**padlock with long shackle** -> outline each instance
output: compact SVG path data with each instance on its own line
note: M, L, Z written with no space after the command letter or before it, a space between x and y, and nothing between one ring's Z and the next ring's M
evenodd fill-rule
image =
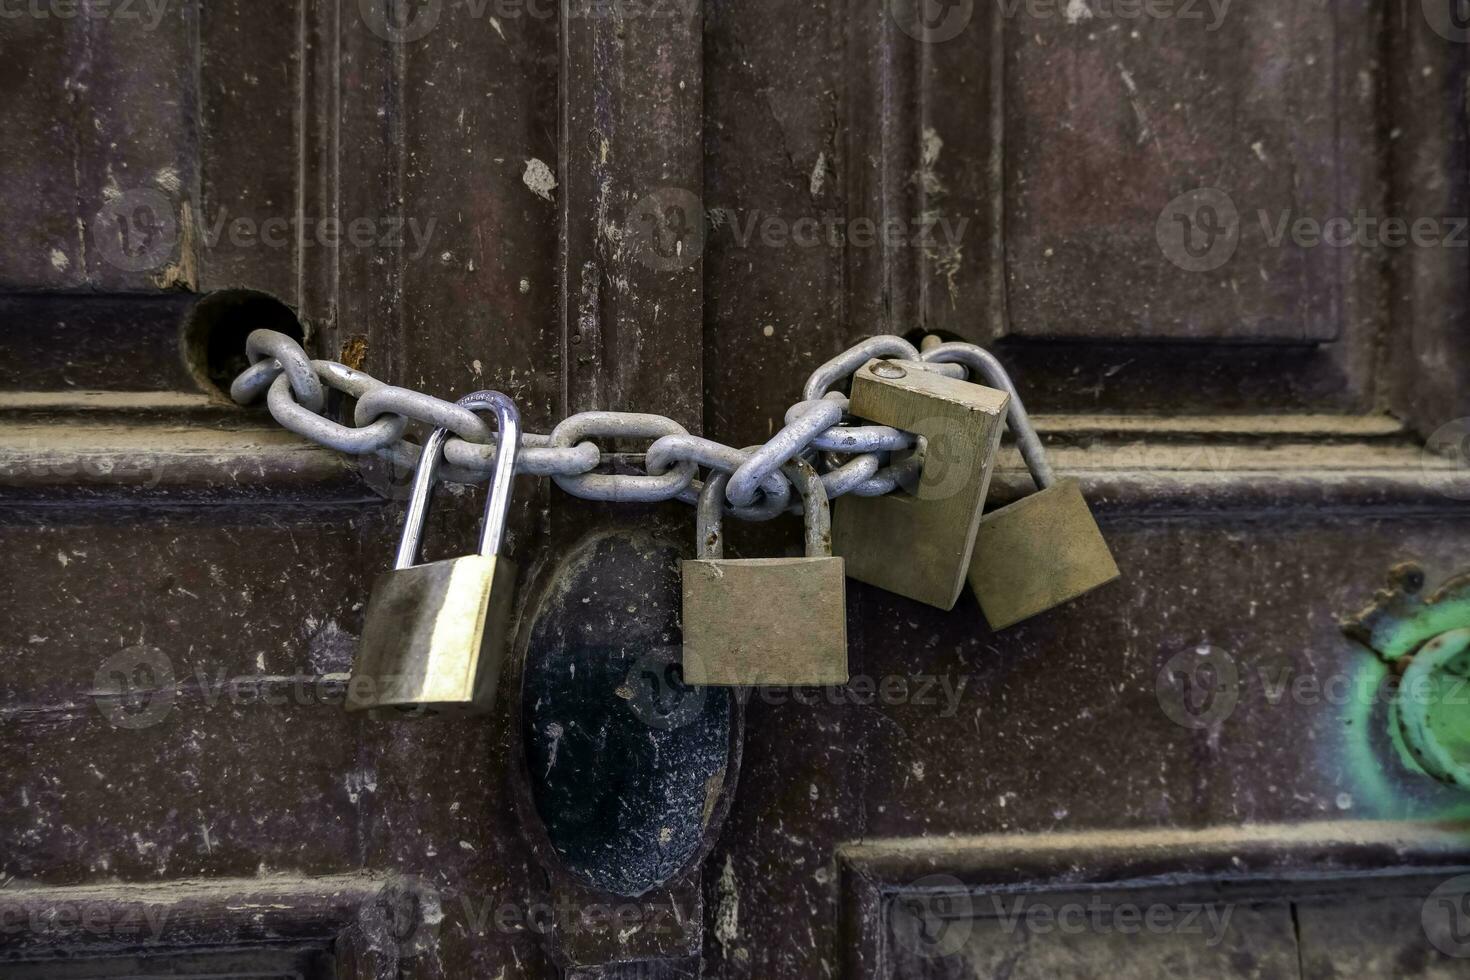
M992 629L1003 629L1075 599L1120 577L1120 572L1076 480L1057 480L1038 436L1008 373L994 355L972 344L950 343L926 346L922 356L929 363L959 363L984 377L989 385L1012 394L1007 422L1038 491L982 517L969 572L969 582Z
M436 429L425 442L415 478L394 568L376 579L368 604L361 645L348 690L347 710L370 710L380 717L481 713L491 708L505 655L516 574L516 567L500 554L510 505L516 458L521 438L520 416L512 399L498 391L479 391L460 400L457 405L475 411L493 411L498 425L498 448L477 555L418 565L423 529L449 429Z
M796 459L780 468L801 496L804 515L804 557L732 560L723 558L723 520L728 474L713 472L702 490L697 507L697 558L683 562L683 677L686 684L733 687L839 685L848 681L844 561L831 555L831 519L828 499L821 478L809 463Z

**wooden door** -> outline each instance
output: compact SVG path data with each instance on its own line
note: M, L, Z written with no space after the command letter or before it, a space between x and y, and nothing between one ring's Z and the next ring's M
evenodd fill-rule
M158 0L0 3L0 495L5 808L0 811L0 952L6 976L530 977L1452 976L1469 965L1467 792L1416 762L1385 684L1407 664L1373 644L1470 563L1470 304L1467 300L1467 29L1455 4L1242 2L561 0ZM1015 628L992 633L969 595L949 614L849 581L850 686L700 702L707 739L625 724L626 742L577 741L576 725L621 710L622 668L576 687L574 666L638 663L676 645L677 557L694 551L688 506L590 504L533 477L518 480L509 548L522 569L511 670L488 719L390 724L347 715L341 705L373 576L389 565L406 487L401 469L316 447L226 396L252 328L298 335L313 354L443 398L495 387L515 397L532 432L588 409L652 413L736 447L768 439L816 365L868 334L937 335L986 345L1010 367L1060 472L1080 478L1124 574L1118 583ZM454 493L433 512L430 550L463 554L479 518L479 495ZM580 877L561 827L613 829L594 848L627 876ZM736 530L735 554L796 553L795 522ZM685 851L661 854L658 817L702 798ZM1032 490L1018 456L1007 447L990 491L995 506ZM1452 629L1463 582L1431 613ZM638 442L601 447L637 466Z

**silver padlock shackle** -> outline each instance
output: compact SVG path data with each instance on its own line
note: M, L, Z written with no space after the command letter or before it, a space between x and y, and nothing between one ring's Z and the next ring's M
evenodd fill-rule
M498 432L495 468L487 501L480 543L480 554L487 556L499 555L502 545L510 506L516 456L520 447L522 433L519 412L512 399L497 391L479 391L463 397L455 404L473 411L492 411L496 418ZM445 444L452 433L447 427L433 431L424 444L413 484L394 566L395 570L413 567L418 560L425 523Z
M696 555L698 559L719 560L724 558L724 547L723 526L725 489L731 474L721 471L712 471L701 490L696 507Z
M804 554L811 558L831 556L832 544L830 501L821 477L810 463L798 458L790 461L780 468L803 501L804 527ZM710 474L699 497L696 513L697 558L704 560L719 560L724 558L723 518L725 511L725 489L731 474L721 471L715 471Z
M1011 396L1007 422L1016 439L1017 447L1038 488L1043 490L1055 484L1056 477L1046 456L1045 450L1024 406L1020 395L1005 368L995 356L979 346L960 342L930 344L931 337L925 341L921 359L929 363L959 363L979 374L991 387L1004 391Z

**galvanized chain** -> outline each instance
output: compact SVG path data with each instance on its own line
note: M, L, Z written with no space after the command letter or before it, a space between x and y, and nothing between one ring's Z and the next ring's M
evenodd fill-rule
M577 414L559 423L549 435L522 433L515 473L551 477L566 493L599 501L654 502L675 499L696 505L702 488L699 467L727 476L726 496L732 516L755 522L800 507L781 468L798 457L816 465L830 499L846 495L879 496L913 484L923 463L917 452L894 458L915 448L915 436L887 426L844 424L848 399L833 389L874 357L927 362L930 369L957 378L967 378L969 368L1012 395L1011 425L1023 455L1042 486L1051 472L1009 378L991 354L970 344L927 344L923 354L902 338L881 335L862 342L817 368L805 385L803 399L786 412L783 428L763 445L744 450L692 435L672 419L646 414L600 411ZM442 479L463 483L484 482L493 474L498 450L495 432L471 409L416 391L390 385L335 361L311 359L293 337L259 329L246 340L251 366L236 378L229 393L239 404L250 404L264 395L271 415L283 427L325 447L351 454L378 456L406 469L416 468L422 449L403 438L411 420L454 434L443 443ZM356 400L351 426L325 416L327 388ZM652 440L643 454L604 452L598 440ZM609 464L630 472L593 472Z

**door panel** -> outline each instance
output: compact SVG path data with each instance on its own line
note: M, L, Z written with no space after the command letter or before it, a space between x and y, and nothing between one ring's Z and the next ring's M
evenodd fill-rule
M1343 293L1353 288L1355 270L1340 248L1292 248L1279 229L1303 217L1326 221L1371 205L1373 172L1342 163L1373 159L1372 101L1377 79L1350 38L1373 35L1381 14L1371 3L1240 8L1199 5L1154 6L1174 16L1014 16L1002 25L1007 71L1003 90L1009 333L1028 338L1078 337L1132 343L1191 340L1248 343L1315 343L1337 341L1343 333Z
M557 5L311 0L276 7L229 0L166 6L161 19L0 18L6 159L0 198L0 651L6 806L0 814L0 969L91 971L291 969L345 977L763 978L1135 974L1445 976L1464 969L1429 896L1470 866L1465 792L1416 770L1393 716L1392 666L1342 629L1401 561L1419 562L1420 598L1467 567L1466 460L1426 453L1424 438L1470 413L1463 251L1272 245L1259 219L1466 214L1466 46L1445 39L1412 3L1260 4L1192 17L1110 19L1092 4L955 4L949 37L928 36L901 2ZM587 409L659 413L732 446L769 439L815 366L867 334L939 335L990 345L1012 371L1060 472L1080 479L1123 571L1121 582L1011 630L991 632L968 594L947 614L849 582L850 686L748 693L743 744L705 799L728 819L697 867L638 896L599 891L560 864L537 817L523 684L537 615L582 604L566 583L630 582L630 563L578 555L693 553L688 506L592 505L537 479L518 480L508 547L522 570L512 659L490 718L390 726L341 711L371 579L387 566L401 522L404 472L316 447L225 396L247 331L262 324L299 333L312 353L442 397L493 386L514 395L532 432ZM1084 904L1101 895L1171 912L1206 899L1232 910L1231 928L1212 946L1180 928L1124 943L1111 929L1023 935L989 913L992 899ZM148 938L43 929L78 906L174 909L182 930ZM430 513L428 556L463 554L481 519L478 492L452 492ZM679 639L637 634L653 596L608 604L596 638L633 660ZM969 923L962 943L937 958L899 940L934 932L905 910L937 896L941 921ZM795 521L731 529L732 555L793 555ZM1199 220L1226 194L1238 217L1238 243L1212 268ZM1008 443L992 480L992 506L1020 499L1033 485ZM614 466L637 462L642 442L606 442ZM1362 682L1366 701L1332 693Z

